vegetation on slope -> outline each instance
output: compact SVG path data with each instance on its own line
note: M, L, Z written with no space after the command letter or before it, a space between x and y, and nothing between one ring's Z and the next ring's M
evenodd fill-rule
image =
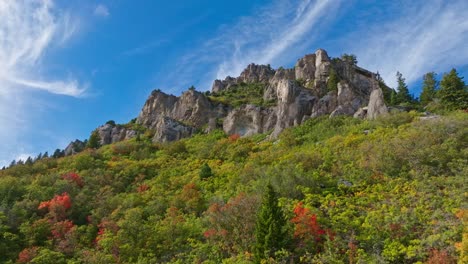
M240 83L242 84L235 85L227 89L210 95L209 98L211 101L233 106L234 107L238 107L247 104L251 104L257 106L266 107L273 106L277 103L274 100L270 101L265 101L263 98L265 88L265 84L261 83Z
M143 135L140 141L132 140L85 151L73 156L56 159L46 157L32 164L14 166L0 172L0 262L39 263L287 263L411 263L419 262L438 263L462 263L467 260L468 234L468 210L466 201L468 166L468 118L465 112L454 112L446 116L420 121L416 113L397 113L370 122L346 117L312 119L299 126L285 130L278 141L266 141L267 134L244 138L228 137L221 130L168 144L155 144ZM285 234L281 243L267 242L279 234Z

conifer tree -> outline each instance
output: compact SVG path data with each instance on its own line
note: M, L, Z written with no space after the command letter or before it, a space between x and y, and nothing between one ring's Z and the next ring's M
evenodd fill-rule
M438 96L445 108L449 110L460 109L468 109L468 92L462 77L459 77L455 69L452 69L449 73L444 75L440 83L440 89L438 92Z
M397 94L395 90L393 89L392 89L390 97L390 104L393 105L397 105L398 103Z
M278 197L271 184L268 184L266 192L264 195L262 204L259 212L257 218L255 233L256 241L254 251L255 249L255 259L257 263L260 263L262 259L266 259L270 257L273 257L275 252L285 247L288 240L286 226L287 221L281 209L278 204Z
M336 72L332 67L330 70L330 72L329 77L327 81L327 85L328 91L336 91L338 90L337 86L340 80L339 81L339 77Z
M397 72L396 76L397 76L398 87L397 88L397 92L395 104L407 104L412 103L413 99L409 92L408 88L405 82L405 79L400 72Z
M100 147L100 137L98 131L93 131L87 143L87 147L91 148L95 148L95 149Z
M206 163L204 163L201 168L200 171L199 175L201 179L206 179L212 176L212 171L208 164Z
M422 91L420 97L420 101L422 106L425 106L434 100L436 94L438 83L435 77L436 77L436 73L432 72L429 72L423 76L423 84Z

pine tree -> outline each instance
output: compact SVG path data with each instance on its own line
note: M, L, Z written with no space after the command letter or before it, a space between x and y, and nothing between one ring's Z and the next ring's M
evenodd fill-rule
M346 54L346 53L341 55L341 59L345 62L349 63L353 65L357 65L357 59L356 55L352 54Z
M337 86L340 80L339 81L339 77L336 72L333 68L330 68L330 72L329 77L327 81L327 85L328 91L336 91L338 90Z
M278 197L271 184L268 184L259 213L258 212L255 233L256 241L254 249L255 251L255 259L257 263L260 263L262 259L266 259L270 257L273 257L275 252L285 247L288 240L286 226L287 221L281 209L278 204Z
M398 104L397 99L398 101L397 97L397 94L395 90L393 89L391 89L390 100L390 104L392 105L396 105Z
M96 149L100 147L100 137L98 131L94 130L96 131L93 131L87 143L87 147Z
M30 156L26 159L25 164L28 165L32 165L33 164L33 160Z
M407 104L412 103L413 99L409 92L408 88L405 82L405 79L400 72L397 72L396 76L397 76L398 87L397 88L397 93L396 97L395 104Z
M438 96L445 108L449 110L460 109L468 109L468 92L462 77L459 77L455 69L452 69L449 73L444 75L440 83L440 89L438 92Z
M201 168L200 171L199 175L201 179L206 179L212 176L212 171L208 164L206 163L204 163Z
M423 107L424 106L425 106L434 100L436 94L438 83L436 79L436 73L432 72L429 72L423 76L423 84L422 91L420 97L420 101Z
M55 158L59 158L64 156L63 153L64 155L63 151L59 150L61 149L56 149L53 154L52 157Z

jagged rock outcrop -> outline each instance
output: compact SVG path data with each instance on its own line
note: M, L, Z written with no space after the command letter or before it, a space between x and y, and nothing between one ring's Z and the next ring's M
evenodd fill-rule
M222 80L216 80L213 82L212 91L214 93L222 91L228 89L233 86L242 83L263 83L267 84L275 74L276 71L268 65L259 65L252 63L247 66L247 68L243 70L239 77L235 78L229 76Z
M192 90L186 91L179 97L165 94L158 90L152 92L144 106L136 122L155 131L154 141L164 142L176 140L187 137L200 130L209 131L219 127L222 119L222 129L228 134L237 134L245 136L272 131L271 137L275 138L284 128L299 125L309 118L326 115L333 116L344 115L373 118L378 115L385 113L386 109L381 89L378 84L375 74L359 67L351 62L339 59L331 59L324 49L319 49L313 54L309 54L298 60L293 69L280 68L275 70L268 65L262 65L250 64L237 78L229 77L223 80L215 80L212 87L212 95L226 90L236 85L262 83L264 88L262 99L267 103L262 106L248 104L235 107L212 101L205 94Z
M294 68L295 72L295 79L302 80L306 81L306 86L310 86L308 85L313 83L315 79L316 65L316 55L314 54L309 54L307 55L306 55L302 58L298 60Z
M111 124L107 123L107 124L101 126L96 129L100 138L100 145L105 145L110 144L135 137L137 133L136 131L129 129L126 128L120 125Z
M277 93L278 106L276 108L275 114L277 120L272 136L275 137L285 128L298 125L310 117L314 103L317 99L310 90L301 87L293 81L285 80L278 84Z
M64 149L64 155L67 156L73 155L82 151L86 147L86 143L77 139L74 141L70 142L68 146Z
M207 131L214 129L213 124L216 124L216 119L226 116L228 107L220 104L216 105L211 102L204 94L194 90L189 90L185 92L179 97L169 95L157 90L150 95L138 117L136 122L156 132L153 141L163 142L175 140L191 135L208 124ZM164 134L169 132L169 136Z

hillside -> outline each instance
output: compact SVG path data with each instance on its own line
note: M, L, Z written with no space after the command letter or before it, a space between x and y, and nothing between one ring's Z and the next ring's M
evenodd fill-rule
M96 149L89 148L75 155L59 158L43 158L31 164L14 166L0 172L0 261L4 263L126 263L254 263L260 254L271 263L455 263L467 261L468 238L466 229L468 222L466 178L468 174L468 120L466 112L457 111L430 118L422 117L416 112L395 113L368 120L342 116L311 118L299 126L286 129L274 140L268 140L270 134L260 134L244 137L229 135L219 129L170 143L152 142L153 135L147 134ZM282 243L276 250L259 253L263 245L260 232L268 205L275 193L279 198L279 213L274 223L281 223ZM265 192L270 183L273 188Z

